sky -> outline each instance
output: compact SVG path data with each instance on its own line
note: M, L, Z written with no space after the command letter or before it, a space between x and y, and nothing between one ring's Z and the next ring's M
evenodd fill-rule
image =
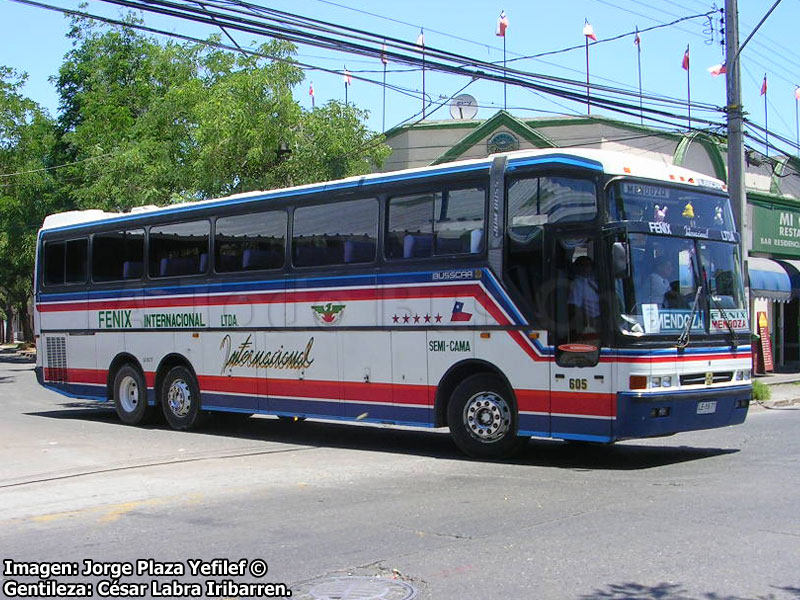
M714 4L698 0L564 0L555 3L538 0L511 0L501 3L467 0L456 2L405 0L398 2L360 2L353 0L250 0L264 6L414 42L424 29L425 45L487 61L503 61L503 38L495 36L498 14L504 9L510 22L505 39L508 59L583 45L584 20L589 20L600 43L590 48L590 76L593 83L638 90L637 54L632 32L672 22L680 18L705 13L725 3L721 0ZM797 44L797 23L800 19L800 0L783 0L741 53L743 106L748 118L763 126L765 122L765 97L760 94L764 75L767 79L766 114L769 129L795 142L797 138L797 87L800 83L800 49ZM725 106L725 77L712 77L706 69L724 61L720 34L709 35L707 20L697 18L641 34L642 85L645 93L686 99L688 74L680 67L688 43L690 50L690 80L692 101ZM51 80L72 44L66 36L70 23L65 15L5 0L0 0L0 64L28 74L24 93L56 116L59 102ZM385 102L380 84L384 73L379 60L309 47L299 47L297 60L332 71L346 68L356 77L348 90L348 101L369 111L368 127L376 132L421 119L421 71L390 63L387 68L387 83L407 89L409 94L387 90ZM479 109L476 118L488 118L504 107L502 83L471 80L465 77L426 72L426 93L444 106L425 115L428 120L451 120L447 101L459 90L476 98ZM506 110L521 118L586 114L586 105L511 86L507 88ZM583 81L586 76L585 52L581 48L544 57L513 62L517 69ZM309 83L313 82L317 106L331 99L346 100L342 76L307 68L305 81L293 91L298 102L310 109ZM203 38L219 31L181 20L144 13L146 25ZM773 4L772 0L739 0L741 41L745 39ZM88 0L88 12L119 18L124 10L101 0ZM255 47L262 41L250 34L232 34L242 47ZM592 114L637 122L638 118L592 108ZM78 0L43 0L49 4L77 10ZM784 150L797 154L797 147L781 146ZM724 122L723 114L715 114L714 120ZM615 41L602 40L631 33ZM713 28L720 30L718 13Z

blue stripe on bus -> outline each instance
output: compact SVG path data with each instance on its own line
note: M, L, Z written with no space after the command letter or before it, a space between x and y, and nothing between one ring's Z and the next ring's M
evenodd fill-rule
M100 402L106 402L105 389L104 385L79 384L71 383L65 384L46 382L42 384L44 387L67 397L74 399L83 399L92 400Z
M519 168L550 163L558 163L590 169L602 172L603 168L602 164L594 160L582 158L578 158L564 154L565 155L551 155L538 157L516 158L511 158L508 163L507 170L509 172Z
M45 230L48 232L59 232L83 228L94 225L119 224L134 220L141 220L155 215L165 217L165 222L169 222L169 217L208 209L223 208L245 204L271 201L281 199L327 192L369 187L373 186L454 174L484 171L488 174L490 162L474 164L444 167L439 169L408 173L402 173L369 179L362 178L352 181L328 183L312 187L271 192L235 199L223 199L173 208L165 207L149 212L135 213L100 221L94 221L54 228Z
M579 439L570 436L589 436L602 439L608 442L612 437L612 432L613 420L609 419L604 419L584 418L567 416L551 415L551 421L552 437L556 437L568 439Z

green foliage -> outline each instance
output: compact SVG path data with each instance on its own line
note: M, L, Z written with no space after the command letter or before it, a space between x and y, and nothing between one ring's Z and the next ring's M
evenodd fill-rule
M755 380L753 382L753 399L760 402L766 401L770 400L771 396L771 390L769 386L759 381Z
M303 71L290 60L296 48L286 41L273 40L258 47L258 55L238 55L195 44L161 44L126 27L108 30L86 25L78 18L71 34L76 47L68 54L57 79L61 102L60 120L64 156L72 163L67 191L78 207L117 210L139 205L205 198L365 173L385 158L389 150L363 126L364 112L334 103L316 111L304 111L292 96L292 89L303 81Z

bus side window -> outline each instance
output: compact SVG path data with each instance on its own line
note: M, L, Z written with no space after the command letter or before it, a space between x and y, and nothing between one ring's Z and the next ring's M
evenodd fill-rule
M210 224L207 220L172 224L150 228L149 237L149 271L150 277L160 278L201 274L207 272Z
M378 204L376 198L368 198L327 204L302 207L295 209L294 214L292 248L292 263L297 267L319 266L352 263L371 263L375 259L377 243L378 213Z
M480 187L471 187L393 197L389 201L389 218L385 254L389 259L407 259L449 255L478 254L484 251L484 218L486 203L486 190Z
M45 255L44 262L44 285L80 284L86 282L88 275L88 238L81 238L73 240L45 243L44 251Z
M268 211L217 218L215 226L215 272L235 272L257 270L279 269L284 267L287 224L288 218L285 211Z
M93 238L92 251L92 281L99 282L140 279L143 273L144 255L144 229L118 231L95 234Z

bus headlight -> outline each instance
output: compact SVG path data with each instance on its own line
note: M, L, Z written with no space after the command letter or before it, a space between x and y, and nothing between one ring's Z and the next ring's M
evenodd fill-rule
M661 387L662 382L662 378L659 376L654 376L652 377L651 378L651 387L653 388L657 388Z
M663 376L662 379L662 387L671 387L672 385L672 377L670 376Z

